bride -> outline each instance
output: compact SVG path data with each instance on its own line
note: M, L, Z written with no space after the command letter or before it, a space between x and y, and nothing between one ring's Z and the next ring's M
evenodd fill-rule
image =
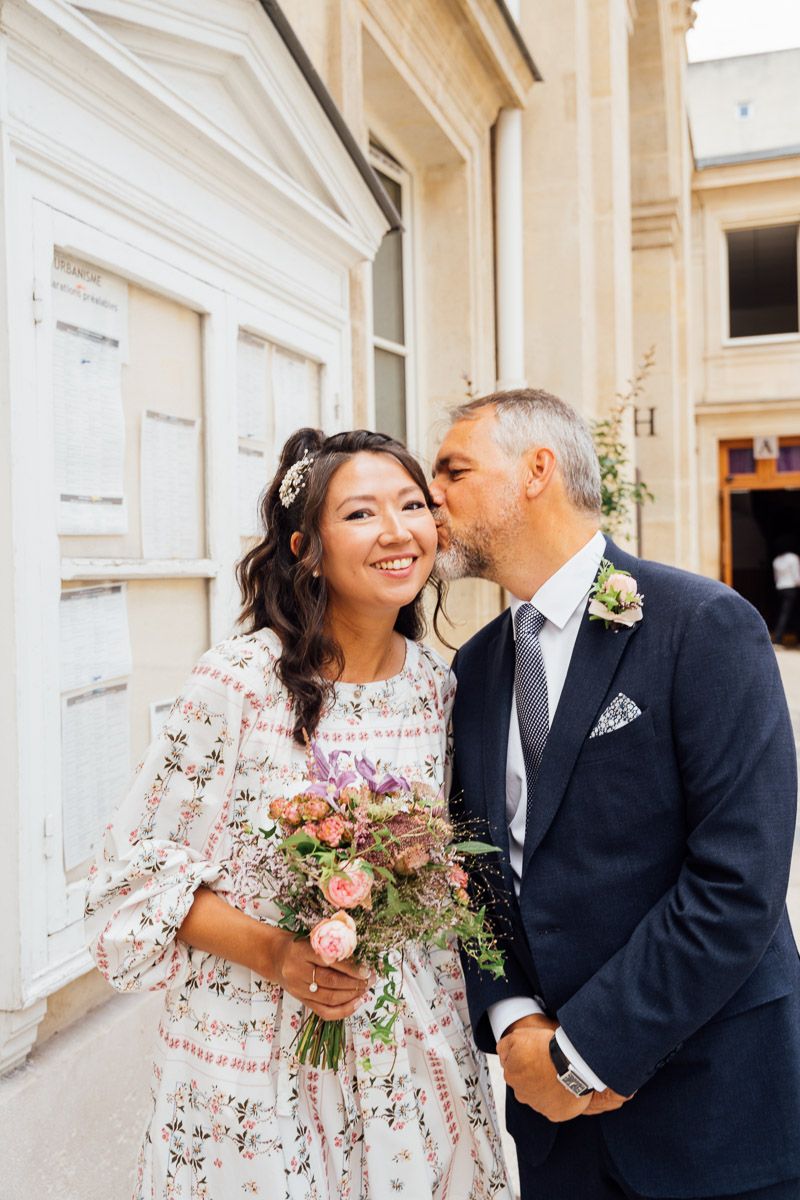
M401 443L361 430L327 437L307 428L290 437L262 507L265 537L240 563L244 632L204 654L140 768L130 792L113 818L90 882L87 910L95 962L118 990L163 989L166 996L153 1079L153 1109L138 1160L135 1200L232 1200L239 1197L350 1200L404 1195L410 1200L511 1200L486 1066L469 1030L463 978L457 953L412 943L405 948L402 978L403 1009L391 1048L373 1044L370 1034L374 982L352 959L327 968L304 940L275 927L281 912L265 889L271 843L261 834L272 797L300 790L307 774L303 729L326 747L366 753L381 766L441 787L445 779L446 733L455 684L446 664L421 642L423 595L438 541L421 467ZM346 1056L336 1072L298 1065L293 1048L305 1009L328 1019L346 1018Z

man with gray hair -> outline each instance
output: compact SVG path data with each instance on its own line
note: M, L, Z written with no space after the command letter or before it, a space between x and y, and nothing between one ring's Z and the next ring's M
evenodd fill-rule
M800 966L785 907L796 807L795 745L775 659L763 620L745 600L718 582L631 557L599 532L600 470L587 424L570 406L546 392L522 389L488 396L459 407L438 453L432 490L440 530L439 574L446 578L474 576L494 581L510 593L510 607L460 649L456 657L454 808L486 825L502 859L487 887L507 959L506 978L496 982L465 961L471 1015L478 1045L499 1053L508 1085L507 1124L517 1144L523 1200L635 1200L699 1197L800 1200Z

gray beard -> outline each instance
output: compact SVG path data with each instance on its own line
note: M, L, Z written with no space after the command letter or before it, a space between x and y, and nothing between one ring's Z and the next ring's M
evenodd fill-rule
M453 581L464 578L491 578L492 559L485 549L452 536L447 549L437 551L434 566L434 572L442 581ZM474 531L486 545L489 539L489 530Z

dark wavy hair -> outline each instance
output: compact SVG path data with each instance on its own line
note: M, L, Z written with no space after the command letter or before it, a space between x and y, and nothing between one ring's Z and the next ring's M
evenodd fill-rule
M238 563L236 573L243 600L239 621L247 633L267 626L277 634L283 647L276 669L295 706L294 738L302 744L304 731L311 737L332 694L333 680L322 677L323 668L336 679L345 667L341 646L324 631L328 589L321 571L323 549L319 526L330 481L341 465L354 455L364 452L392 455L420 488L430 509L434 507L421 466L403 444L389 436L360 429L326 436L318 429L302 428L291 435L283 447L278 469L259 503L264 536ZM419 640L425 633L424 592L429 585L437 593L433 625L439 637L438 618L444 611L444 584L433 576L413 600L399 610L394 629L412 640ZM286 472L307 453L314 456L303 485L287 510L278 494ZM289 541L296 530L303 535L298 556L293 555Z

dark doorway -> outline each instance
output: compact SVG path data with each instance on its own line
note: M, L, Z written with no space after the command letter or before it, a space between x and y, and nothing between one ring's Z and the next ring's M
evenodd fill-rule
M777 618L778 599L773 580L772 560L779 553L791 548L800 555L800 490L778 489L770 490L732 491L730 495L733 572L732 586L758 609L771 629ZM792 632L800 637L800 612L795 617Z

